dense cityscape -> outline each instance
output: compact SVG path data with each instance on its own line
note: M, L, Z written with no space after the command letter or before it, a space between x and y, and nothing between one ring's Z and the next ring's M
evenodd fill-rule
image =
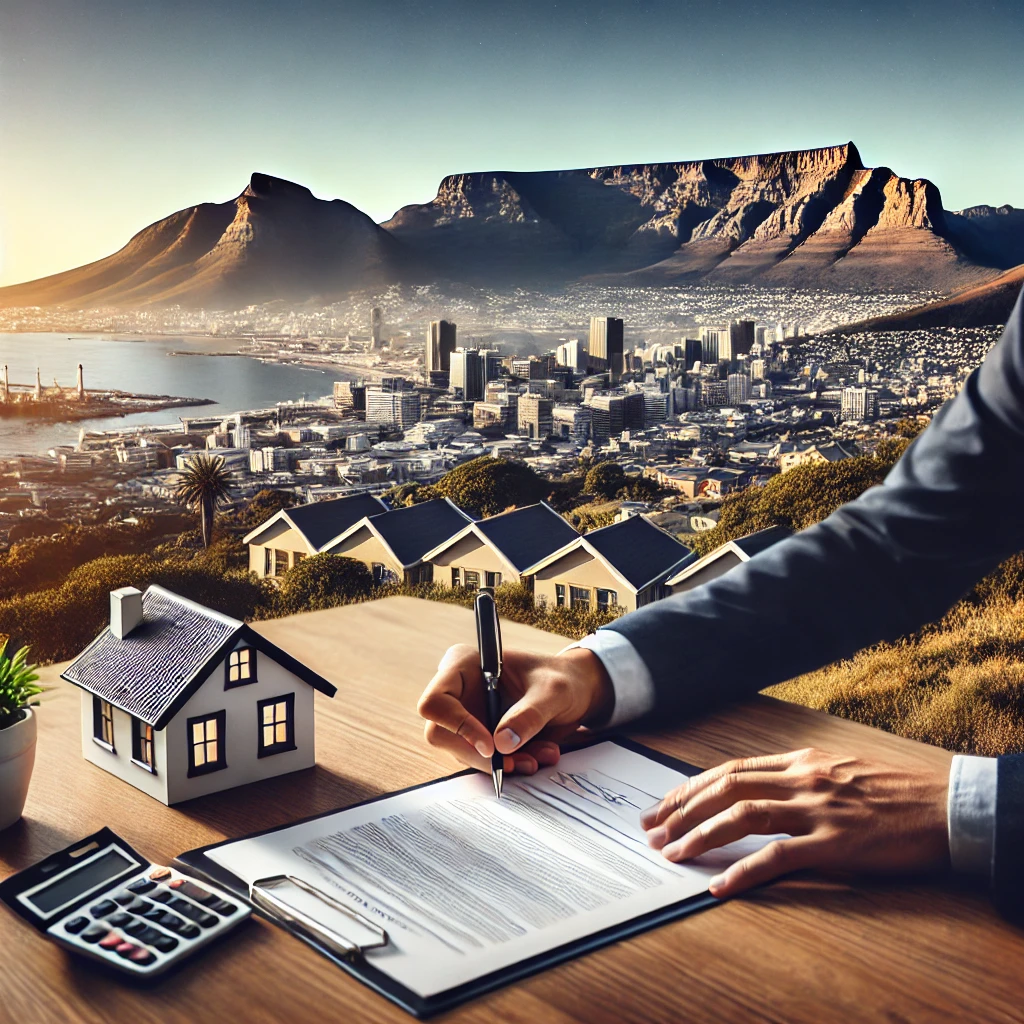
M233 497L240 501L265 488L288 491L301 503L360 493L381 494L400 484L432 484L458 464L486 454L522 462L554 482L581 463L608 460L655 483L663 496L641 508L679 537L714 524L717 505L726 495L808 462L838 461L872 449L901 419L928 414L956 392L999 334L996 328L838 335L825 333L834 326L925 300L927 295L823 295L762 289L584 289L544 297L520 290L503 295L476 292L443 297L427 288L353 297L343 306L301 311L256 307L228 314L176 310L78 313L73 327L40 310L9 310L3 329L202 333L223 339L223 353L338 370L329 398L204 417L198 409L164 425L92 432L84 424L78 442L8 460L0 468L0 538L8 542L54 529L54 524L129 519L173 506L181 472L200 449L216 452L231 472Z

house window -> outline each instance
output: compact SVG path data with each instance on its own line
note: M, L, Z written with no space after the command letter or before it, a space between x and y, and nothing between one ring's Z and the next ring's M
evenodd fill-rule
M227 768L225 754L225 722L226 714L223 710L208 715L189 718L186 723L188 748L188 776L192 777Z
M425 584L429 584L433 582L433 565L430 563L423 563L415 572L417 576L417 582Z
M612 590L597 588L597 607L601 610L606 611L617 606L617 592Z
M565 607L566 601L565 584L555 584L556 607Z
M480 584L480 575L478 571L466 570L464 574L465 578L465 587L473 591L478 591Z
M154 745L153 738L153 727L139 719L132 718L132 761L154 773L155 771Z
M278 577L285 575L289 567L288 558L288 552L280 549L274 549L274 575Z
M294 734L294 693L259 701L257 707L259 735L258 744L258 756L263 757L295 749Z
M499 572L485 572L485 586L492 589L501 585L502 579L502 574Z
M383 563L373 562L371 566L372 581L374 585L382 585L386 580L387 569Z
M296 552L294 555L294 564L297 565L301 561L307 558L307 553L301 552Z
M93 709L94 739L102 745L114 752L114 735L113 708L110 703L94 695L93 700Z
M589 611L591 601L591 592L589 588L584 588L570 585L570 607L579 607Z
M256 682L256 651L253 647L243 646L230 652L226 662L225 689Z
M451 586L454 588L460 588L462 584L461 581L461 573L460 568L454 566L451 570Z
M265 548L264 551L264 576L269 577L273 575L274 555L273 549Z

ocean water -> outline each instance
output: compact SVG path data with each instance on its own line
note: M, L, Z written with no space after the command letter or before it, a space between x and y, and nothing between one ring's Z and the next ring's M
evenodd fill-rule
M8 364L11 383L34 385L38 365L44 386L52 385L55 377L63 387L74 387L78 362L83 364L85 388L114 389L138 393L214 399L214 405L174 408L139 414L57 423L17 419L0 419L0 457L22 454L39 454L56 444L76 443L82 426L87 430L105 430L138 424L178 424L178 416L206 416L272 406L279 401L313 399L332 393L334 380L353 377L341 371L267 363L245 356L205 356L200 354L232 349L232 339L165 337L155 340L139 340L97 335L75 336L42 333L0 334L0 366ZM170 356L171 351L197 353L189 356Z

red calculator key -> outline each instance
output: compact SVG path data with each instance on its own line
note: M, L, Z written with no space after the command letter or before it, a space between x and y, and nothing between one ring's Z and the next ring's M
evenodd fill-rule
M141 947L136 947L134 951L128 954L128 959L135 963L142 965L146 965L153 962L156 958L152 952Z
M142 948L131 942L124 941L115 947L115 952L116 952L123 957L127 958L135 951Z
M185 879L181 878L176 878L167 883L168 887L172 889L177 889L181 887L185 884Z
M99 947L106 949L114 949L125 941L123 937L118 932L110 931L99 943Z

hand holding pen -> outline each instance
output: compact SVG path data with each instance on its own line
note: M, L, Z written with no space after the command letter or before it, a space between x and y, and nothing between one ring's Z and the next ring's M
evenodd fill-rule
M501 718L501 698L498 686L502 667L502 649L500 627L494 597L487 591L481 591L475 599L475 612L480 666L485 688L486 724L488 731L494 736ZM496 797L500 800L502 791L504 768L504 756L495 748L491 758L491 773Z

